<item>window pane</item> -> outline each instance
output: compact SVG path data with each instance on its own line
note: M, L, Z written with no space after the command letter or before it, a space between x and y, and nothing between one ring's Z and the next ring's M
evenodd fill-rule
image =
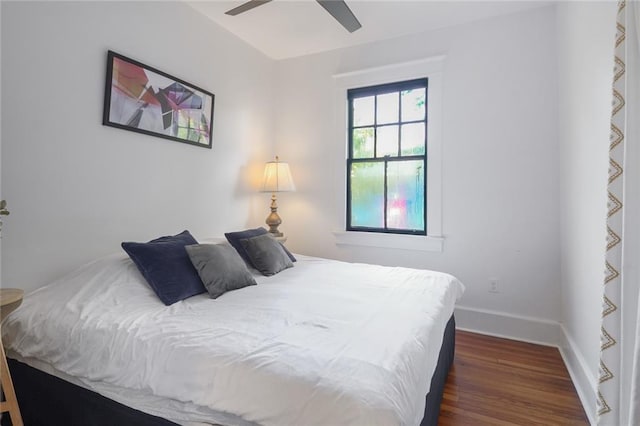
M402 112L402 121L404 122L408 121L423 120L425 119L426 103L425 104L426 97L426 93L425 89L414 89L401 92Z
M387 155L396 157L398 154L398 125L392 125L390 126L377 127L377 148L376 157L380 158Z
M388 187L387 192L387 224L388 228L411 230L424 230L424 164L422 160L410 160L406 161L388 161L387 176Z
M374 109L375 105L374 100L374 96L368 96L370 97L358 98L353 99L353 126L365 126L374 124Z
M387 94L377 96L377 124L397 123L399 120L399 97L398 92Z
M352 163L350 172L351 180L351 226L374 227L384 227L384 162L363 162L361 163Z
M401 155L423 155L425 152L425 123L412 123L412 124L401 125Z
M374 151L374 130L373 126L368 128L353 129L353 158L372 158L375 156Z

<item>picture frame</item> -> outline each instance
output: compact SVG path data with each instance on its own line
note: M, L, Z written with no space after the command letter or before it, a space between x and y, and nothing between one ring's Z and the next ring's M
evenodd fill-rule
M212 149L213 118L215 95L204 89L137 61L109 50L107 57L107 65L103 117L103 125L109 126L163 138L192 145Z

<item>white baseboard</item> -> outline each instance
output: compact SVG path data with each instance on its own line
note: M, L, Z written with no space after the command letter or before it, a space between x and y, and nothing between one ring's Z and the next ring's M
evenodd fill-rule
M596 402L597 380L589 369L584 357L571 338L562 324L561 327L563 340L559 346L560 352L586 413L591 425L596 425Z
M481 334L555 347L559 350L581 402L591 424L595 425L596 402L595 397L596 381L581 353L565 329L559 322L538 318L515 315L503 312L457 306L455 310L456 328Z
M544 319L515 315L503 312L457 306L455 310L456 324L458 329L465 330L487 335L549 346L558 346L562 341L562 330L559 322Z

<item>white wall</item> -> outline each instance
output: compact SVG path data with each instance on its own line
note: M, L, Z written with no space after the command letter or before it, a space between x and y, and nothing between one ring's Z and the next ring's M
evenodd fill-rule
M594 419L595 407L595 388L597 383L599 360L599 337L600 333L606 227L606 193L611 105L611 88L613 72L613 54L616 2L605 3L587 2L566 2L558 5L559 111L560 177L562 196L560 201L561 223L562 323L567 340L563 351L588 414Z
M280 196L280 211L289 246L296 251L331 258L441 270L457 275L468 287L461 306L553 321L560 320L560 272L558 202L557 93L555 8L546 7L527 12L392 40L282 61L277 64L277 106L275 143L279 155L290 162L298 192ZM443 232L446 239L443 253L375 248L336 246L332 231L340 230L344 219L336 201L344 189L333 184L333 175L345 172L345 141L336 139L333 74L427 58L445 54L443 98ZM500 294L490 294L488 279L499 278Z
M197 237L220 235L223 231L258 224L266 214L267 199L257 194L251 178L259 178L264 162L271 157L273 62L182 3L149 2L2 2L2 193L12 210L3 230L3 286L33 289L97 256L121 250L119 245L122 240L144 240L189 229ZM209 150L101 125L107 49L121 53L215 93L213 149Z

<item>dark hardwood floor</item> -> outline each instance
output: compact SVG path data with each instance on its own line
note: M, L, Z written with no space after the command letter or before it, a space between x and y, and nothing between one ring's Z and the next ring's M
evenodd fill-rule
M456 335L456 351L454 365L449 375L441 407L439 426L474 425L588 425L589 423L559 352L556 348L481 335L457 330Z

